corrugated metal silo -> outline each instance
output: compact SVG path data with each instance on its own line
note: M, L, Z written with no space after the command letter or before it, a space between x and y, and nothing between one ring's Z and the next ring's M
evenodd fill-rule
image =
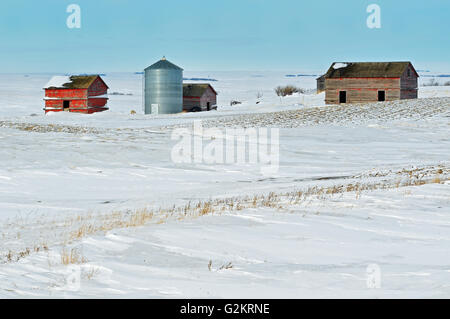
M162 59L144 70L144 100L145 114L163 114L178 113L182 112L183 94L183 69L168 61L163 57Z

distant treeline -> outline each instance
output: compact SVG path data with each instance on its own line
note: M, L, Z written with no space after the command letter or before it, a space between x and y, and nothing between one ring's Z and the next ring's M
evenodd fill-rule
M289 75L285 75L285 77L316 77L320 75L308 74L296 74L298 75L292 74L287 74Z
M448 74L442 74L440 75L422 75L422 77L431 77L442 78L446 78L450 77L450 75Z
M199 78L193 77L195 78L183 78L184 81L208 81L213 82L218 81L217 79L209 78ZM134 74L140 75L144 74L144 72L134 72Z
M217 79L207 78L183 78L183 80L194 81L218 81Z

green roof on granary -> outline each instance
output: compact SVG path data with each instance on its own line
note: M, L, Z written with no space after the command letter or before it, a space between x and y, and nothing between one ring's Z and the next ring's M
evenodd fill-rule
M183 84L183 96L186 97L200 97L204 94L208 87L211 87L212 91L216 94L218 93L213 89L211 85L206 83L189 83L187 84Z
M72 76L55 76L49 81L45 87L45 89L55 88L66 89L85 89L89 88L96 79L99 78L103 81L99 75L74 75Z
M410 62L334 62L325 75L326 78L398 78L402 76L407 68L410 65L418 77L417 73Z

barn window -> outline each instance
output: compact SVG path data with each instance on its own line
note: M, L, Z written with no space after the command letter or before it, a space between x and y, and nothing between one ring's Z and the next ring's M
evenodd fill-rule
M407 76L410 77L411 75L411 71L409 68L407 71Z

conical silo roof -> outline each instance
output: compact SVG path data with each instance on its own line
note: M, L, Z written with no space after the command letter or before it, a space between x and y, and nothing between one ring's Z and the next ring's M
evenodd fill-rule
M162 69L168 69L179 70L183 70L183 69L174 64L170 62L164 57L162 59L150 66L145 69L145 70Z

